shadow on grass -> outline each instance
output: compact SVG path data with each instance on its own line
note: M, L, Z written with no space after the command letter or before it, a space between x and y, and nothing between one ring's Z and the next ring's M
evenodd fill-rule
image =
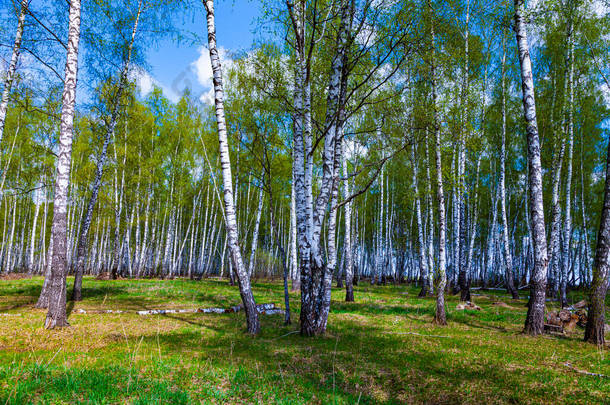
M286 335L295 329L282 327L280 316L263 319L263 334L255 339L242 332L243 316L233 316L214 319L213 334L203 338L199 328L142 337L145 343L152 346L160 345L165 356L181 356L189 352L195 362L213 362L214 367L225 369L239 365L245 368L251 389L264 389L266 381L273 380L287 391L318 392L350 403L400 403L410 402L447 403L479 402L490 395L505 402L519 402L524 395L541 400L550 395L559 398L561 388L551 385L539 384L532 386L523 383L526 379L553 378L552 374L540 376L540 370L527 370L523 373L515 373L498 358L459 357L453 353L468 344L475 346L480 345L469 336L456 336L449 339L388 333L385 328L364 326L356 321L343 321L331 328L326 336L305 339L297 334ZM468 392L463 389L465 384L482 388L480 392ZM188 322L193 325L210 328L207 322ZM256 364L256 373L252 368ZM317 399L323 400L323 394Z

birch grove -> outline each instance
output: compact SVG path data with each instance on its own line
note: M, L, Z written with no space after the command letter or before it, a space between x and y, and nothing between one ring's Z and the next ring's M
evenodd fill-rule
M22 0L7 12L2 72L3 93L0 102L0 267L3 274L24 272L44 276L38 306L49 309L46 328L67 326L66 300L86 298L89 278L219 278L239 288L249 334L260 333L255 287L257 280L282 280L286 324L291 323L290 299L298 296L299 332L308 337L326 333L335 300L358 301L359 288L392 284L416 285L421 301L435 300L432 318L439 326L451 322L452 301L471 302L480 289L493 289L530 303L523 323L525 334L543 334L549 299L569 309L578 294L587 295L590 315L585 340L602 345L608 273L606 241L608 94L607 50L610 25L607 9L588 1L486 3L474 0L416 1L291 0L259 4L271 34L242 53L224 49L225 9L216 9L213 0L175 3L171 1L83 2L82 30L78 0L64 10ZM209 84L176 90L147 73L147 50L159 40L189 37L201 49ZM206 42L169 22L186 12L206 18ZM66 283L73 283L73 295L66 294ZM49 37L48 49L38 44Z

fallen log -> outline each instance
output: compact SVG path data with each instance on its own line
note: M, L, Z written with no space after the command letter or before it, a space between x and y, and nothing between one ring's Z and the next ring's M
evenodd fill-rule
M162 310L164 309L151 310L137 311L137 314L142 315L164 314L175 313L215 313L219 314L230 313L235 313L241 311L243 308L242 304L241 305L225 308L215 307L209 308L187 309L174 309ZM257 304L256 306L258 313L268 315L279 314L283 314L284 310L278 307L273 303L267 303L263 304Z
M475 310L480 311L481 309L481 307L480 307L475 304L471 302L467 302L465 303L460 303L456 306L456 310Z
M603 378L608 378L608 376L603 374L590 372L588 371L579 369L575 367L574 367L571 363L567 362L563 365L580 374L581 374Z
M547 320L547 324L557 326L561 326L563 332L573 332L576 328L576 326L585 327L586 323L586 314L583 310L579 310L575 313L573 313L569 310L564 308L557 312L549 312L546 316Z
M91 310L77 309L73 311L76 313L85 314L93 314L112 313L124 313L128 311L118 310Z
M243 307L240 305L227 308L221 308L217 307L207 308L168 309L155 309L134 311L116 310L92 310L78 309L74 310L74 313L83 314L118 314L134 312L139 315L158 315L180 313L216 313L220 314L229 313L233 313L241 311ZM258 304L256 307L258 312L265 315L284 314L284 310L278 307L273 303L266 303L264 304ZM19 316L22 314L0 314L2 316Z

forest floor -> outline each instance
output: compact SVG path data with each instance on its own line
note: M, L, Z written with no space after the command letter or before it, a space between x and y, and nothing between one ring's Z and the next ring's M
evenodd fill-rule
M238 289L218 280L133 280L99 281L85 277L83 302L68 303L70 328L46 331L42 326L46 312L33 307L42 286L42 277L0 281L0 404L51 403L300 403L429 403L438 404L555 403L608 404L610 393L610 352L582 342L582 329L568 336L527 337L520 334L526 312L525 300L514 301L497 291L477 291L473 298L482 311L456 311L457 296L448 296L448 327L433 326L434 298L417 299L418 288L403 285L373 286L363 283L356 288L356 303L343 303L344 291L334 288L327 335L313 339L298 336L299 293L291 293L293 325L283 326L283 315L261 315L262 333L254 338L246 335L244 313L215 314L181 313L142 316L134 312L147 309L229 307L240 303ZM254 294L258 303L273 302L283 307L283 291L281 283L254 282ZM123 313L81 313L77 310L109 309L134 311ZM583 371L602 374L607 377L585 375ZM571 300L582 298L575 292ZM499 299L507 305L494 305Z

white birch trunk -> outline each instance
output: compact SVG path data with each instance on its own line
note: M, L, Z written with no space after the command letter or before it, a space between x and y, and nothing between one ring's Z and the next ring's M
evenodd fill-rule
M225 221L230 251L240 290L240 294L245 308L248 333L257 334L260 329L258 315L247 272L243 262L239 245L235 210L232 189L233 191L231 168L224 110L224 101L221 64L216 44L216 32L213 0L203 0L207 15L208 43L213 75L216 119L218 127L219 149L223 180Z
M54 246L50 276L48 303L49 310L44 324L47 329L68 326L66 310L66 278L68 270L67 255L67 209L69 196L73 125L75 108L78 65L78 54L80 35L80 0L72 0L70 4L67 54L65 70L60 130L56 169L53 222L51 232Z
M26 15L28 10L30 0L21 0L21 7L18 19L18 23L10 62L4 80L4 86L2 96L0 102L0 143L2 142L6 116L10 93L16 70L19 57Z
M540 153L540 146L537 123L533 75L526 29L525 9L524 0L514 0L514 14L516 38L520 64L524 117L526 125L528 156L530 214L531 218L534 254L535 263L531 281L532 285L524 332L531 335L538 335L543 333L544 316L546 292L548 259L544 217L542 171Z

